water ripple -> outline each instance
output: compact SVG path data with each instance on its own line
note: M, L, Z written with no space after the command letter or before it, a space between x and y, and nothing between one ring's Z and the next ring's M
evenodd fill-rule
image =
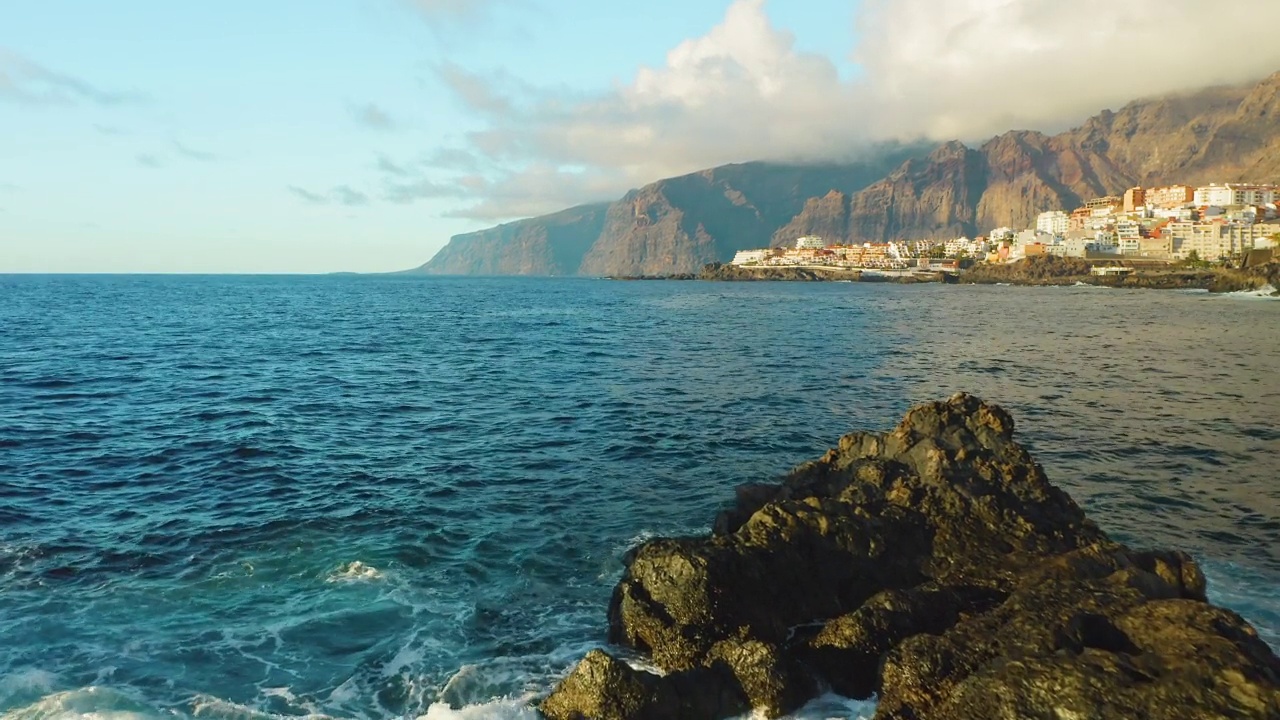
M547 689L585 650L602 642L605 610L625 552L642 536L702 532L737 483L767 478L820 453L849 429L888 427L912 404L966 389L1007 405L1045 469L1117 537L1137 544L1184 547L1204 559L1221 600L1247 615L1274 644L1280 611L1279 431L1280 385L1268 348L1280 347L1280 305L1174 293L925 286L657 283L517 279L0 277L0 624L0 713L6 718L97 711L266 718L314 713L357 718L435 717L525 714L523 699ZM811 713L833 713L827 697Z

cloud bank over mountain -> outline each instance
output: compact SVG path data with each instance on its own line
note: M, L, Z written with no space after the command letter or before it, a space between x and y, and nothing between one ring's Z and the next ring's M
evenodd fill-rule
M793 35L771 22L765 0L734 0L721 22L703 36L685 40L669 51L663 66L639 68L632 78L603 92L583 94L532 86L506 71L482 73L447 64L438 69L442 79L478 125L452 153L470 158L473 171L427 166L433 189L475 199L455 214L488 221L550 211L578 202L608 198L655 179L727 163L758 159L792 161L847 159L875 140L980 139L1014 127L1058 131L1098 111L1140 97L1255 80L1280 68L1280 46L1267 40L1268 29L1280 25L1280 3L1239 2L1215 8L1210 20L1193 0L1074 0L959 0L942 5L934 0L864 0L849 35L855 73L843 72L832 58L799 50ZM1208 47L1224 51L1207 56L1197 50Z

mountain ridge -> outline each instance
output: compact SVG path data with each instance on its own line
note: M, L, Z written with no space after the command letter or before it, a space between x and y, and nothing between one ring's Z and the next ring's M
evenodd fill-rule
M1251 85L1209 88L1187 93L1130 102L1116 111L1106 110L1055 136L1032 130L1010 130L973 147L959 141L883 145L856 162L800 164L754 162L725 165L658 181L631 191L617 201L588 204L455 237L430 260L412 273L474 275L651 275L692 272L709 262L727 262L738 250L783 245L802 235L820 235L834 243L971 236L999 226L1026 227L1044 210L1072 209L1092 197L1120 193L1135 185L1280 180L1280 72Z

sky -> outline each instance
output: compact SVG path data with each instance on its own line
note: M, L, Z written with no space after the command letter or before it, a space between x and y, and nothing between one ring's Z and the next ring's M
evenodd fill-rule
M1197 0L649 0L639 5L565 0L226 0L214 3L161 0L0 0L0 272L376 272L411 268L428 260L453 235L586 202L612 199L654 180L725 163L755 160L822 161L851 157L878 140L979 140L1009 129L1062 130L1101 110L1140 97L1257 79L1280 69L1280 1L1238 0L1209 9ZM1213 52L1176 52L1180 38Z

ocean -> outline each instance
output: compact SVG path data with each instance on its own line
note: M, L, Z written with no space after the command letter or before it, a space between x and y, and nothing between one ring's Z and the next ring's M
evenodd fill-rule
M704 533L737 484L776 477L857 429L888 430L911 405L965 390L1005 405L1046 472L1113 536L1136 546L1185 548L1207 568L1211 598L1246 616L1274 648L1280 640L1280 302L1248 296L1095 289L817 283L620 282L588 279L481 279L374 276L286 277L0 276L0 718L171 718L534 718L530 704L605 636L607 603L627 549L654 535ZM796 716L807 719L870 716L875 705L825 697Z

